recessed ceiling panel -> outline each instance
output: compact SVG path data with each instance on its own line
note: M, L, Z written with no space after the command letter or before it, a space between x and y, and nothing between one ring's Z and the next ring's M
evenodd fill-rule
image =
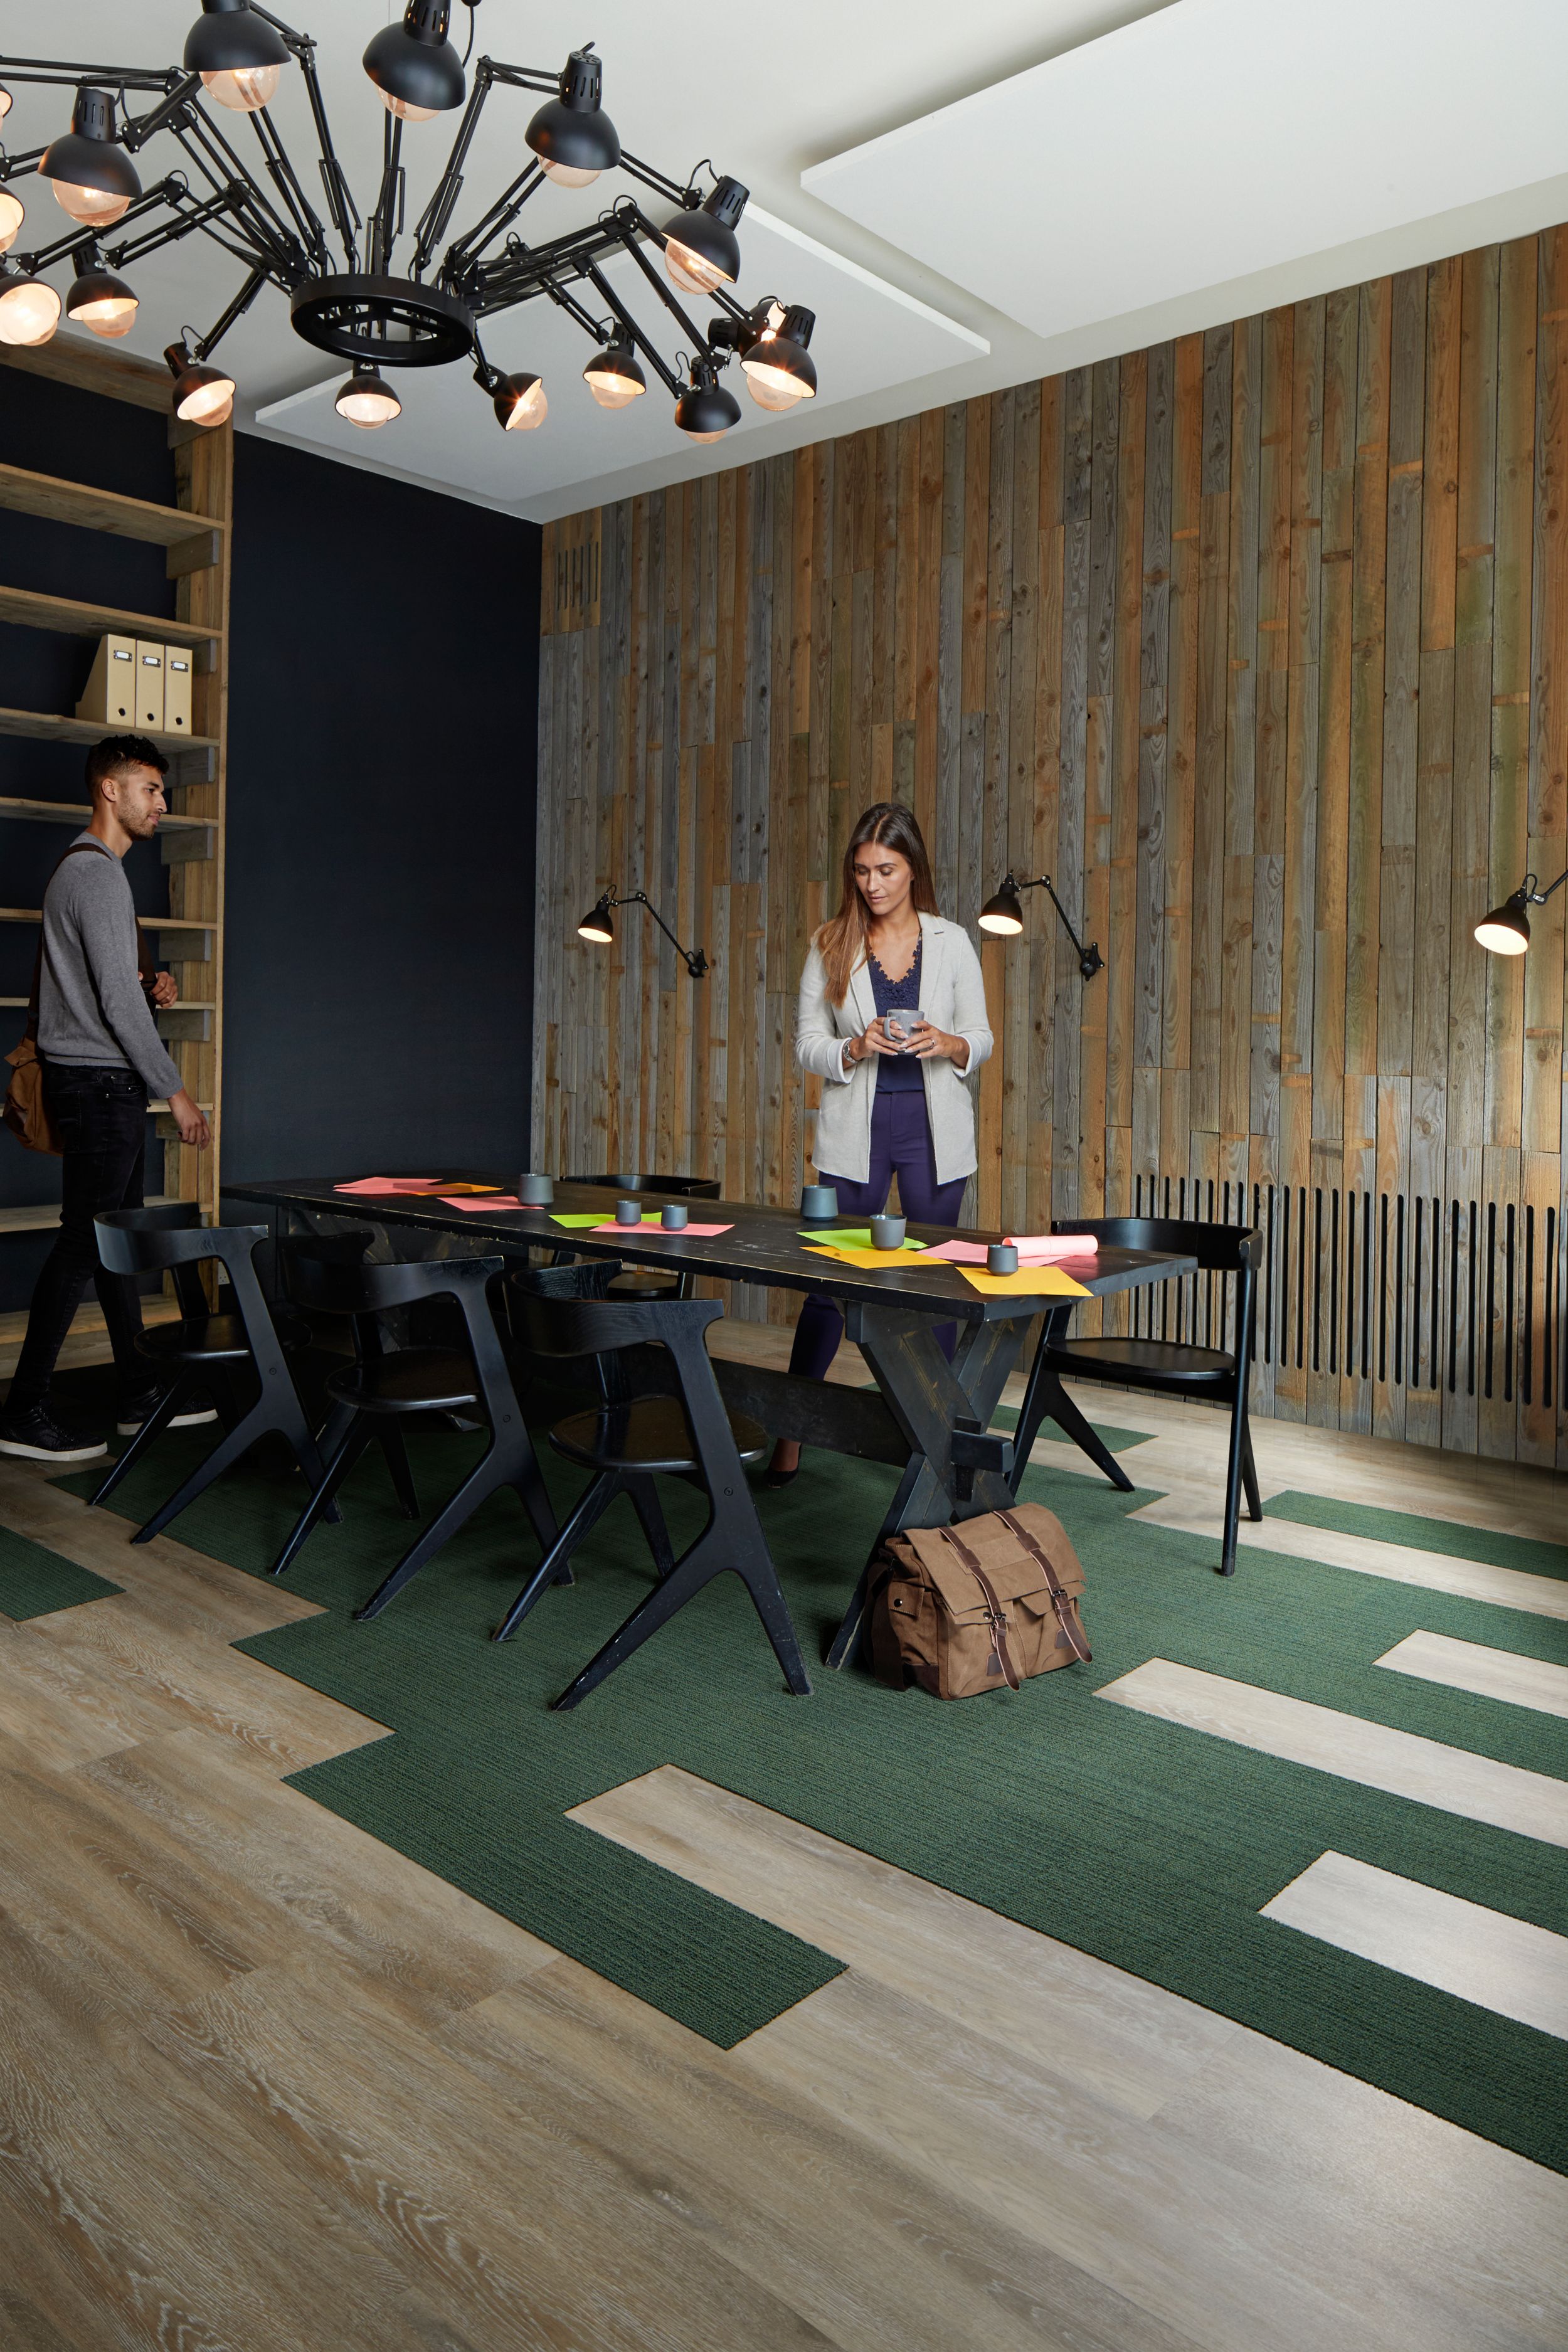
M1568 169L1568 6L1563 0L1184 0L805 171L801 184L812 194L1042 337L1053 337L1551 179Z

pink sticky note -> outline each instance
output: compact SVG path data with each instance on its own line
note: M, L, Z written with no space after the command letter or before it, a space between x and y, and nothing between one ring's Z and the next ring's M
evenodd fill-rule
M929 1249L925 1254L930 1257L961 1265L973 1264L984 1265L987 1255L987 1245L954 1239Z
M479 1197L440 1194L437 1196L444 1204L469 1213L496 1210L514 1211L543 1204L522 1204L516 1197L500 1194Z
M717 1236L731 1229L730 1223L701 1223L691 1222L682 1228L668 1229L658 1225L645 1224L639 1227L625 1227L612 1220L588 1229L596 1234L647 1234L652 1233L668 1234L673 1238Z

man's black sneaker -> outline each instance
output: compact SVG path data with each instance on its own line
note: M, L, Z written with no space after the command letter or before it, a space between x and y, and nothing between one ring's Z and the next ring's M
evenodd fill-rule
M154 1386L121 1406L116 1426L118 1435L134 1437L156 1410L166 1391ZM165 1426L182 1428L215 1422L217 1417L215 1408L194 1398L187 1407L174 1415Z
M0 1413L0 1454L33 1460L58 1463L87 1462L107 1454L106 1442L65 1430L45 1407L41 1406L26 1412Z

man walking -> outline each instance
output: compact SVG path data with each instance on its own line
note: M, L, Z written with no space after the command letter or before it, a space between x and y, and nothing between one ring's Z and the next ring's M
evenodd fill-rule
M132 1281L109 1274L99 1262L93 1219L100 1213L142 1204L145 1123L150 1095L165 1097L184 1143L201 1149L210 1141L208 1125L160 1040L140 974L134 904L121 861L134 842L151 839L166 810L163 784L168 764L151 740L129 734L104 739L87 756L86 777L93 814L58 866L44 898L37 1035L46 1107L64 1146L60 1230L35 1286L26 1338L0 1422L0 1453L61 1464L91 1459L107 1452L106 1444L68 1433L50 1412L48 1391L56 1361L89 1277L95 1282L113 1350L120 1391L119 1431L132 1433L156 1407L161 1384L135 1343L141 1328L140 1300ZM154 1003L173 1002L175 985L166 973L153 986ZM180 1421L212 1420L211 1409L181 1416Z

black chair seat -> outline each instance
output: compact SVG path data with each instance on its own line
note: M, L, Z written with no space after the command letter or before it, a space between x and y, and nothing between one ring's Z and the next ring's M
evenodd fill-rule
M237 1314L217 1314L156 1327L142 1332L138 1342L140 1352L153 1360L174 1363L188 1363L245 1360L253 1353L244 1318ZM300 1319L279 1311L272 1317L279 1338L284 1349L296 1349L309 1340L309 1329Z
M679 1289L680 1276L649 1268L627 1267L613 1277L606 1286L605 1297L617 1300L652 1299L676 1296Z
M1178 1387L1234 1378L1234 1358L1216 1350L1145 1338L1088 1338L1055 1341L1049 1349L1052 1361L1060 1369L1080 1370L1085 1376L1113 1379L1135 1377L1139 1387L1164 1383Z
M432 1348L409 1348L357 1362L328 1376L326 1392L334 1402L370 1412L404 1413L430 1410L449 1410L480 1402L472 1361L461 1352Z
M595 1469L676 1474L700 1467L681 1402L673 1397L655 1396L630 1400L567 1417L551 1430L551 1444L567 1459ZM735 1412L728 1416L742 1463L758 1462L770 1451L771 1442L759 1423Z

